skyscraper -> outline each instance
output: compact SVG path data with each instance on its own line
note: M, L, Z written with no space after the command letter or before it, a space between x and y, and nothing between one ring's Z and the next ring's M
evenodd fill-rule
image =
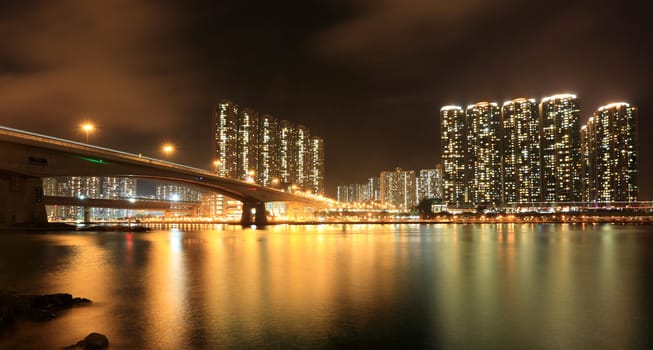
M419 175L417 179L417 201L424 199L430 199L435 198L442 199L442 166L437 166L433 169L424 169L420 170Z
M371 177L370 179L369 177L367 183L369 188L370 194L370 200L375 201L379 201L381 196L380 195L380 178L378 177Z
M580 126L579 117L580 112L578 100L574 94L561 94L543 98L540 105L541 130L542 174L542 200L548 202L564 202L581 200Z
M500 110L497 104L493 102L480 102L469 106L466 110L466 118L468 130L467 137L467 146L469 177L468 183L471 202L475 205L481 205L491 207L498 207L501 203L502 192L501 175L501 141L500 137L501 127L501 121Z
M393 171L383 171L380 175L380 185L381 201L389 203L400 209L408 210L417 204L416 193L416 180L415 171L411 170L404 170L398 167Z
M258 166L259 147L258 136L258 116L256 112L248 108L244 108L238 116L237 133L237 178L241 180L253 179L256 174Z
M238 132L238 115L239 113L238 106L227 100L222 100L216 107L213 112L214 139L212 143L213 147L213 153L216 163L216 173L221 176L232 178L240 178L238 162L238 144L237 140Z
M540 148L540 123L537 104L534 99L517 98L504 103L502 107L503 147L503 204L537 202L541 200L541 171Z
M260 115L252 109L239 107L230 101L222 100L213 111L213 122L214 130L213 149L214 163L218 175L241 180L253 181L259 184L286 189L294 187L310 191L317 194L324 193L324 141L318 137L312 137L308 128L304 126L297 126L286 120L279 120L269 115Z
M277 148L279 148L279 139L278 135L279 125L278 121L273 117L269 115L264 115L260 117L259 124L258 151L259 149L257 176L258 182L262 185L266 186L277 185L274 183L279 181Z
M534 99L517 98L502 104L499 123L496 104L485 102L469 105L463 115L461 108L456 106L445 106L440 111L442 131L442 160L444 164L444 200L450 205L471 204L492 207L499 207L513 204L540 202L552 203L587 201L606 202L636 201L638 196L637 162L638 156L637 108L623 102L610 104L599 108L586 125L580 128L580 109L577 97L572 94L559 94L541 99L539 109Z
M344 203L350 202L349 191L349 185L340 185L338 186L337 187L337 200Z
M279 166L278 170L281 184L285 187L293 183L295 171L296 164L294 156L296 155L295 148L295 126L289 121L281 119L279 127L279 147L277 151L278 166Z
M444 201L452 205L461 205L467 202L467 178L466 174L467 164L467 129L466 125L465 114L462 108L458 106L444 106L440 110L442 162L443 164L443 193Z
M312 193L319 194L324 194L324 171L325 167L324 158L324 142L322 138L315 136L311 136L309 139L309 157L310 161L308 168L308 183L305 187L311 190Z
M600 107L581 130L584 182L584 200L598 202L637 201L638 195L638 178L637 174L638 152L637 107L621 102Z
M308 179L310 171L309 167L310 163L309 142L310 134L309 130L303 125L298 125L294 131L295 135L294 142L295 142L293 160L295 165L291 177L291 181L301 187L306 189L310 184Z

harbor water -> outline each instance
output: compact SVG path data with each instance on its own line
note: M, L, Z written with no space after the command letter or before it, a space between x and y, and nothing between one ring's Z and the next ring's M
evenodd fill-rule
M76 342L93 331L107 335L111 349L509 349L653 349L653 226L601 224L388 224L384 225L280 225L258 230L225 225L203 225L173 226L144 233L102 232L0 233L0 288L23 294L67 293L90 299L94 303L62 311L54 320L42 323L22 322L0 340L0 349L58 349Z

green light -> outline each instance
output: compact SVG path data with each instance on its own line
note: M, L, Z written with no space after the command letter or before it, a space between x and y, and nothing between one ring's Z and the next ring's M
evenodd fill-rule
M90 158L88 157L79 157L82 159L92 163L101 164L107 164L107 162L101 159Z

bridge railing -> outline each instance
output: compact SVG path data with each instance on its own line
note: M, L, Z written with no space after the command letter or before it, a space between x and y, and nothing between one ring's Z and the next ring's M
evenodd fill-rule
M218 175L207 170L193 167L176 163L158 159L117 150L64 139L35 133L11 128L0 125L0 134L6 135L39 142L81 150L90 150L112 156L116 156L135 161L172 168L180 170L197 172L209 176L216 176Z

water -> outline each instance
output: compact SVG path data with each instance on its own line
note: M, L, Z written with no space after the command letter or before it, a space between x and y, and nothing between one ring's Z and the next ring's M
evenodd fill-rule
M309 348L346 349L410 348L451 349L653 349L653 230L653 226L556 224L444 225L360 225L276 226L262 231L227 226L192 226L146 233L64 233L42 234L0 233L0 288L10 288L23 293L66 292L93 300L94 304L65 311L50 323L22 323L16 332L0 340L1 349L57 349L73 343L94 331L108 335L112 349L240 349L252 348L299 349Z

